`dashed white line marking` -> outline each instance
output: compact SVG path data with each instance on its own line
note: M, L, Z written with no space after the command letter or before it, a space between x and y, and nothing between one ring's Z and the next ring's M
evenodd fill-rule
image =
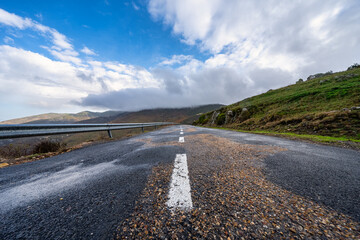
M179 137L179 142L184 142L184 137Z
M180 134L183 134L183 132L180 132Z
M174 168L172 175L168 197L169 198L166 204L172 210L180 209L181 210L187 211L191 210L193 206L192 201L191 194L191 190L188 172L187 159L186 154L177 154L175 159Z

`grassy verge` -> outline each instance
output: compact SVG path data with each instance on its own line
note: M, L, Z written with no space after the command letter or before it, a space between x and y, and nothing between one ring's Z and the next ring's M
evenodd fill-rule
M299 134L293 133L284 133L269 131L258 130L250 131L246 130L236 129L221 127L207 127L209 128L225 130L241 132L248 133L258 134L272 136L283 137L288 139L297 140L301 140L314 143L318 143L322 144L329 145L344 147L353 149L360 150L360 140L346 137L336 137L316 135Z

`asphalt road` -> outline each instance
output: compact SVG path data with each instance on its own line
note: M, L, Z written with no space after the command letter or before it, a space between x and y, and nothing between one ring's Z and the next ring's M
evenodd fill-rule
M184 133L180 135L179 126L173 126L124 140L95 145L46 159L0 169L0 239L112 239L119 224L133 215L138 201L146 187L153 168L157 166L171 166L178 154L187 154L189 166L190 184L193 190L196 181L192 162L198 152L206 153L206 146L196 145L186 147L187 139L196 140L198 136L213 136L219 139L224 139L240 146L263 146L280 147L284 149L264 156L259 165L264 173L266 180L283 189L337 213L343 214L357 224L360 222L360 155L358 151L306 143L273 137L219 130L182 126ZM225 154L215 154L214 159L223 158ZM194 210L200 204L194 200ZM179 142L179 137L184 137L184 143ZM166 184L170 186L170 179L165 179Z
M206 129L207 132L244 144L279 146L288 150L266 157L265 160L266 167L265 169L268 179L277 184L293 192L310 198L315 201L340 211L354 218L355 220L360 222L360 152L358 151L341 148L308 143L261 135L211 129Z

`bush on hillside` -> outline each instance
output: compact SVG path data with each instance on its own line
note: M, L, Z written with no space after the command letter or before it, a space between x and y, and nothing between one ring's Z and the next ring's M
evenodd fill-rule
M204 114L202 114L199 118L197 122L199 124L206 124L209 120L210 119L206 117L208 116Z
M9 159L13 158L17 158L23 156L31 154L31 148L29 144L8 144L10 145L1 146L0 149L0 158L3 157Z
M223 125L225 123L225 119L226 119L225 113L222 113L218 115L216 119L216 124L219 125Z
M332 75L333 73L333 71L329 71L325 73L319 73L311 75L306 79L309 80L325 76Z
M349 67L348 68L347 70L352 70L353 69L360 68L360 65L357 63L355 63Z
M55 152L61 149L64 145L59 142L55 142L50 140L44 140L35 145L35 146L33 150L33 154L43 153L54 152Z

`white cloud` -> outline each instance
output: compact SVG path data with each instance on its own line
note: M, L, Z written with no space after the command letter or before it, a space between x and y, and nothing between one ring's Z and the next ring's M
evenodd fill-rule
M34 26L33 25L33 21L31 19L27 18L23 18L16 15L8 12L2 9L0 9L0 23L14 27L16 27L22 29L23 29Z
M23 100L22 104L26 106L35 106L50 110L56 109L58 110L71 105L74 106L74 102L79 101L90 94L104 94L108 92L131 88L159 88L160 84L152 76L152 74L143 68L130 65L125 65L114 62L105 63L93 61L79 66L68 63L70 62L56 61L52 60L40 54L5 45L0 45L0 83L2 87L0 89L0 95L3 97L21 96Z
M52 28L49 32L51 33L53 37L53 41L55 45L56 46L61 48L62 49L73 49L73 47L70 43L68 39L62 34L53 29Z
M251 65L264 68L279 68L290 72L309 73L303 70L307 65L314 64L325 59L324 55L332 55L327 64L328 68L334 68L339 69L358 59L360 38L360 13L360 4L357 0L331 1L289 1L283 0L255 1L251 0L243 1L229 1L225 2L218 0L197 1L185 0L150 0L148 8L153 17L172 27L174 33L180 35L186 43L197 45L203 50L214 54L206 62L212 67L221 66L242 67L246 69ZM334 64L333 57L347 60ZM336 52L332 52L334 48L338 48ZM318 65L320 71L325 70ZM355 54L350 53L355 50Z
M0 23L8 26L17 28L21 30L24 30L28 28L36 31L46 37L50 38L54 46L45 48L52 54L60 60L72 62L77 64L81 64L81 59L75 59L74 53L75 51L72 45L65 35L61 34L56 30L47 26L45 26L31 19L27 18L23 18L14 14L8 12L0 8Z
M193 57L188 55L174 55L169 59L164 59L163 61L158 64L161 65L168 65L170 66L176 64L184 64L182 63L187 62L193 59Z
M3 38L4 43L9 44L10 44L14 43L14 39L10 37L6 36Z
M190 44L194 44L196 40L205 38L210 30L213 14L217 7L222 1L214 1L210 2L206 0L194 1L190 0L172 1L160 0L155 1L149 1L149 10L152 15L155 19L163 19L164 23L173 26L173 31L177 34L183 35L185 41Z
M318 0L304 1L271 0L267 1L253 0L230 0L225 2L220 0L193 1L189 0L149 0L148 9L153 18L172 28L173 33L181 37L181 41L198 47L203 51L210 54L209 58L203 61L194 60L181 62L181 56L174 56L161 62L158 66L171 66L175 63L182 63L182 66L173 68L174 72L186 79L188 91L198 96L204 94L204 98L210 100L205 94L211 95L213 100L223 103L230 103L261 92L293 83L300 77L305 78L311 74L330 70L339 71L345 69L354 62L360 62L360 13L360 2L356 0L347 0L339 1L335 0L323 1ZM238 91L234 95L229 86ZM201 88L195 92L194 88ZM237 81L239 88L235 85Z
M140 9L139 6L137 6L133 1L132 4L133 8L137 11Z
M61 49L71 49L73 48L69 41L64 35L60 33L56 30L43 25L31 19L27 18L23 18L14 14L8 12L2 9L0 9L0 23L23 30L27 28L31 28L40 32L44 34L49 34L55 46L59 47Z
M82 50L81 48L81 52L82 52L87 55L97 55L94 51L90 49L85 46Z
M36 53L9 46L0 46L0 85L0 96L19 95L26 106L30 104L51 109L76 103L85 107L115 108L125 110L159 107L175 107L213 103L232 103L256 94L292 83L313 73L345 69L353 63L360 61L360 4L358 0L324 1L316 0L302 1L270 0L266 1L254 0L235 1L203 0L198 1L184 0L149 0L148 9L153 18L171 27L175 35L179 36L181 41L194 46L209 55L208 59L200 60L195 57L181 54L166 58L150 70L137 66L115 62L81 59L68 38L56 30L25 18L0 10L0 23L10 27L21 29L31 28L51 40L53 45L44 47L58 60L56 61ZM80 51L88 55L93 55L94 51L85 47Z
M111 62L103 62L92 60L84 60L80 58L78 53L65 35L50 27L40 24L33 20L23 18L0 9L0 23L9 27L24 30L28 28L37 32L42 36L51 40L52 45L48 46L40 46L49 52L56 60L48 58L41 54L8 45L0 45L0 87L0 95L2 99L16 99L17 104L27 108L46 109L49 111L61 111L65 109L79 109L77 102L91 94L104 94L108 92L119 91L126 89L149 88L158 89L162 83L155 79L151 73L144 68L137 66L122 64L115 61ZM96 55L93 50L85 47L80 51L88 55ZM6 118L7 104L1 107L1 113L6 115L0 117L1 118ZM10 44L13 40L9 37L5 37L3 41Z
M35 17L37 17L41 22L43 19L43 15L40 13L36 14L35 13Z

